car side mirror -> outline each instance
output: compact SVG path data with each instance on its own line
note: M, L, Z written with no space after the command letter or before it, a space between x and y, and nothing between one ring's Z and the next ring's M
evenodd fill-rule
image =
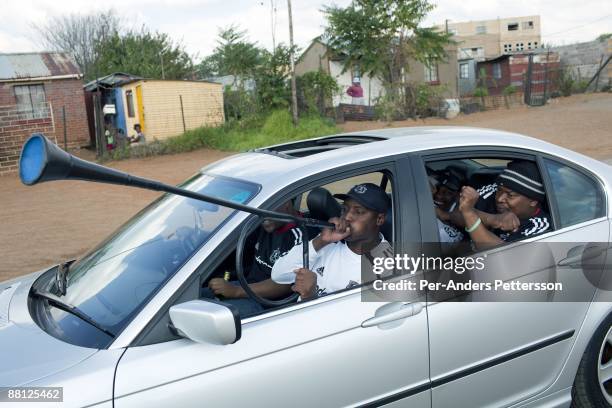
M189 339L195 342L222 345L232 344L239 340L241 336L241 323L239 314L236 308L231 305L211 300L194 300L172 306L169 311L170 319L178 335Z

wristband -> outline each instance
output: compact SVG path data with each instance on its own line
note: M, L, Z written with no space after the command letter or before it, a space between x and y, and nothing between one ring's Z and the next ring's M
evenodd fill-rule
M471 233L475 231L481 224L482 221L479 217L476 222L470 227L465 229L466 232Z

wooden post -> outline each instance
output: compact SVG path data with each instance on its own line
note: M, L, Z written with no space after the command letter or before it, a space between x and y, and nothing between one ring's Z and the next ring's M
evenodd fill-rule
M67 138L66 119L66 115L65 106L62 106L62 110L63 126L64 144L64 150L67 151Z
M185 121L184 112L183 104L182 95L179 95L180 101L181 112L182 120L183 125L184 133L186 132L186 125Z
M542 105L545 105L547 101L548 81L548 72L550 53L550 48L549 48L547 53L545 65L544 80L543 102Z
M297 93L296 88L295 66L294 57L293 27L292 22L291 0L287 0L288 8L289 25L290 43L290 60L291 80L292 102L292 115L294 127L298 125Z

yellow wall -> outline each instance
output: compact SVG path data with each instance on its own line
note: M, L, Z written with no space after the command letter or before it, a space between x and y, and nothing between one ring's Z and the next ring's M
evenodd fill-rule
M144 80L128 84L122 87L124 99L126 90L132 90L134 97L134 105L137 110L135 97L136 93L135 89L138 84L142 86L144 116L145 128L144 132L148 142L158 139L164 139L184 133L180 97L182 97L185 127L188 130L203 126L218 126L224 122L223 101L223 92L222 85L204 82L192 81L150 80ZM128 129L128 135L134 134L133 128L134 124L139 123L139 113L135 112L135 117L131 118L127 115L127 104L126 106L126 125Z

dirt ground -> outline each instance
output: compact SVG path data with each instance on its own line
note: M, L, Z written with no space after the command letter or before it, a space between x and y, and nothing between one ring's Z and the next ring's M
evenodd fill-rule
M139 189L78 181L66 181L40 184L32 187L23 186L16 175L0 177L0 224L2 231L0 238L0 281L35 271L55 263L79 256L102 240L158 195L157 193ZM437 125L487 127L527 134L600 159L612 159L612 94L577 95L555 100L545 107L533 108L524 107L464 115L452 120L434 119L394 122L392 127ZM176 185L207 164L225 157L230 153L207 150L199 150L184 154L143 159L133 159L107 164L111 167L136 175ZM340 126L345 132L388 127L384 122L349 122ZM91 160L94 156L86 150L77 154Z

